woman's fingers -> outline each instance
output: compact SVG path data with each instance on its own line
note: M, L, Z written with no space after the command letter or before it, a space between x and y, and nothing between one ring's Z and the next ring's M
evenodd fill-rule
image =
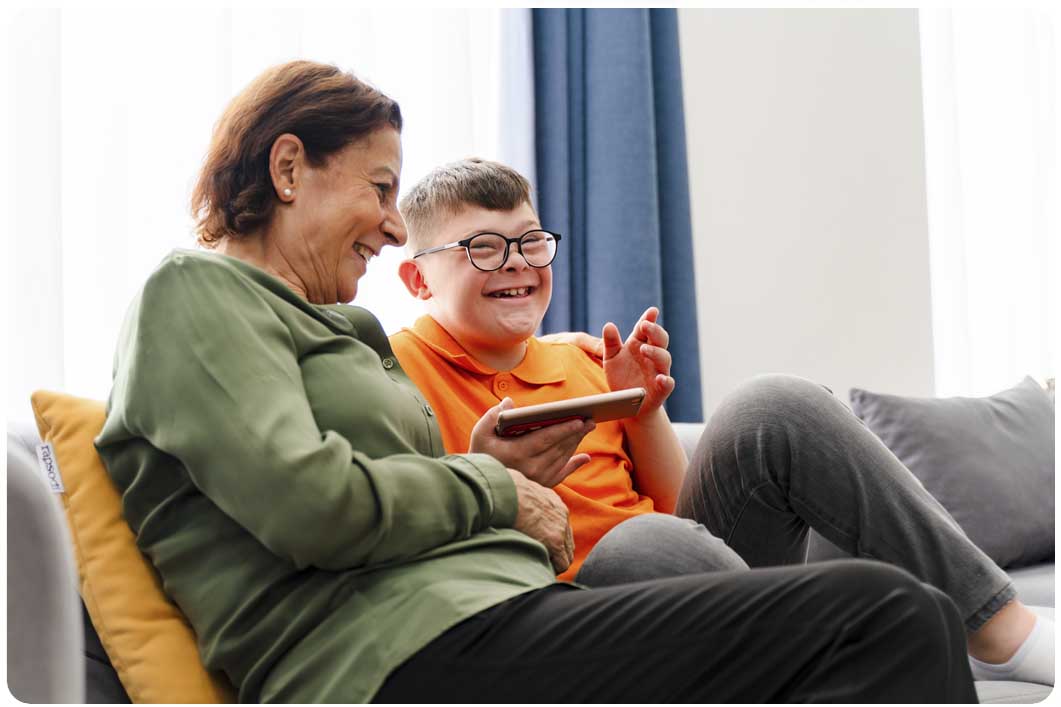
M591 459L590 455L583 453L574 455L570 458L554 479L553 485L561 483L572 473L589 462Z

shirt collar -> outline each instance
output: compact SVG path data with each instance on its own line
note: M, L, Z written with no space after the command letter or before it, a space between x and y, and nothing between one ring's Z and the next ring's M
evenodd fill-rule
M431 349L452 363L478 375L496 375L498 371L482 364L475 359L439 324L428 314L417 319L412 328L404 328ZM564 367L558 357L550 356L548 346L532 337L527 341L528 345L526 355L519 365L510 372L513 376L526 383L534 385L542 385L562 382L567 379Z

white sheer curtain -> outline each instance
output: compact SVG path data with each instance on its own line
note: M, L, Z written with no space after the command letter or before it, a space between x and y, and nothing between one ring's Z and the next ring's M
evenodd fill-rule
M438 163L472 155L504 160L533 176L533 112L528 11L491 9L437 10L69 9L20 12L11 23L7 53L13 69L7 90L10 160L6 173L12 188L7 237L8 361L7 417L28 418L28 393L44 387L102 400L109 390L112 355L126 306L148 273L173 247L195 247L187 201L214 123L227 101L263 68L298 57L334 63L373 83L400 102L405 120L403 185L407 188ZM392 250L374 263L359 290L357 303L376 313L389 333L412 321L421 310L397 280L396 267L403 253Z
M984 395L1009 386L1028 374L1041 379L1056 375L1058 349L1058 212L1059 112L1058 13L1047 9L922 9L921 29L937 395Z

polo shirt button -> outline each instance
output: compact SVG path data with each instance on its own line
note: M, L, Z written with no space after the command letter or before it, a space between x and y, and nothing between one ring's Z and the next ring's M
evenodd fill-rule
M503 380L497 383L498 388L503 391L508 389L509 385L507 381Z
M395 364L394 359L389 357L382 359L382 364L384 368L389 370L393 368Z
M428 404L425 404L424 409L428 416L433 416L434 414L432 407Z

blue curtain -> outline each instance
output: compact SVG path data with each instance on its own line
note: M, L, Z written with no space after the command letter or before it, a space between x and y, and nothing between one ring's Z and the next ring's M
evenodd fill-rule
M554 296L543 324L544 332L579 330L599 334L604 322L615 321L625 338L642 312L651 304L661 307L661 321L670 331L676 389L666 408L676 421L700 421L702 417L694 273L676 9L589 10L585 9L537 9L533 11L537 185L538 207L544 228L562 232L561 252L554 265Z

